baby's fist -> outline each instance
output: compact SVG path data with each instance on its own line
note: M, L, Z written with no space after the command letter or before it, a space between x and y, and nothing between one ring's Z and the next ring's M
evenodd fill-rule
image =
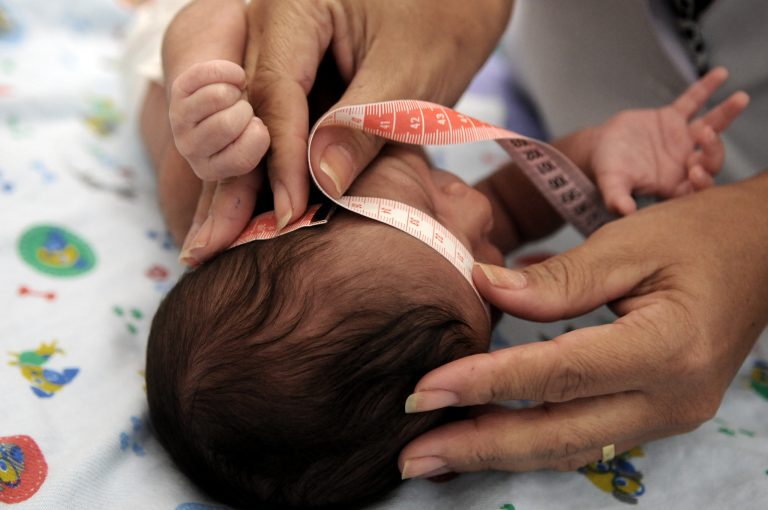
M241 66L227 60L212 60L195 64L178 76L173 82L170 95L169 117L175 143L181 155L187 159L196 175L202 180L211 181L246 174L255 168L265 154L270 142L267 128L259 118L255 117L252 107L242 96L246 81L245 72Z

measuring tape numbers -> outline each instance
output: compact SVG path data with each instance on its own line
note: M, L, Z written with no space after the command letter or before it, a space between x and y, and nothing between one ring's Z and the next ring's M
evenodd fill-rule
M497 127L433 103L413 100L398 100L340 107L325 114L313 127L308 138L308 158L314 135L318 129L331 126L346 127L401 143L417 145L448 145L490 140L496 141L557 211L581 233L586 236L615 217L604 208L598 189L569 159L552 146L508 130ZM344 196L338 199L331 197L320 187L310 160L309 165L310 174L318 188L337 206L396 228L424 242L449 261L464 277L479 296L471 277L474 258L467 248L447 229L429 215L411 206L396 201L374 197ZM274 212L265 213L254 218L232 247L257 239L270 239L301 228L326 223L332 211L320 206L312 206L302 218L277 232Z

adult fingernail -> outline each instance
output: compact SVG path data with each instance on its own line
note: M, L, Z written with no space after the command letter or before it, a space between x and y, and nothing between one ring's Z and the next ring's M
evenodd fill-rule
M453 392L445 390L423 390L410 395L407 399L405 405L405 412L408 414L430 411L458 404L460 401L459 396Z
M211 236L213 229L213 225L214 221L212 216L209 216L190 240L184 246L179 257L180 262L186 265L194 265L189 263L192 261L197 261L192 252L206 247L210 241Z
M495 286L515 290L524 289L527 285L527 278L523 272L486 264L476 263L483 272L488 280Z
M179 262L183 265L191 269L195 269L200 264L198 260L193 257L189 256L185 256L187 257L179 257Z
M345 189L341 180L342 170L346 170L347 175L352 172L352 159L348 150L341 145L335 144L327 147L322 154L319 165L319 169L331 179L334 185L337 196L341 196Z
M293 211L289 196L285 187L280 181L275 181L272 185L274 200L275 214L277 219L276 224L278 231L283 229L290 221L293 215Z
M192 240L196 236L200 229L201 225L200 223L193 222L181 246L181 253L184 253L190 244Z
M451 471L447 466L447 462L439 457L420 457L416 458L405 460L401 474L401 480L415 478L429 478L450 472Z

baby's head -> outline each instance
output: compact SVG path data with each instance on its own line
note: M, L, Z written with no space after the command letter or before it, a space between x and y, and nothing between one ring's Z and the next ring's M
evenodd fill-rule
M369 502L396 486L399 480L397 454L411 439L440 423L455 418L455 410L405 415L404 402L422 376L441 364L488 349L490 325L482 305L460 273L429 247L397 229L339 210L327 225L300 230L268 241L256 241L228 251L184 277L163 301L154 319L147 354L147 388L152 422L159 438L180 468L203 489L229 504L260 507L326 507L338 509ZM441 187L419 156L402 149L392 149L377 160L350 193L397 199L433 214L474 252L490 253L481 232L476 242L445 220L443 199L462 200L455 195L437 196L444 186L458 192L455 178ZM485 261L498 262L496 254Z

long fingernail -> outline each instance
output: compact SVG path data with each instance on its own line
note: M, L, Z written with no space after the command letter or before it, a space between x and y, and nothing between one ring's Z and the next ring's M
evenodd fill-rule
M407 399L405 405L405 412L408 414L430 411L458 404L460 401L458 394L445 390L423 390L410 395Z
M209 216L205 221L197 232L182 249L179 260L186 265L192 265L189 260L197 261L192 252L206 247L210 241L213 228L214 221L212 216Z
M348 150L342 145L335 144L327 147L322 154L319 165L319 169L331 179L334 184L337 196L341 196L345 189L341 180L342 169L346 169L348 174L352 172L352 159Z
M200 230L201 224L194 221L185 237L181 246L181 251L182 253L187 249L191 242Z
M179 256L179 262L184 266L189 267L187 268L193 269L197 268L200 264L200 263L196 258L189 256L183 257Z
M402 480L414 478L428 478L450 472L446 461L438 457L417 457L419 458L407 459L404 463L401 475Z
M488 280L495 286L515 290L524 289L527 285L527 279L524 273L514 270L486 264L475 263L483 272Z
M285 187L280 181L275 181L272 185L272 189L274 197L274 203L276 218L277 218L276 225L278 231L283 229L290 221L293 215L293 211L289 196Z

